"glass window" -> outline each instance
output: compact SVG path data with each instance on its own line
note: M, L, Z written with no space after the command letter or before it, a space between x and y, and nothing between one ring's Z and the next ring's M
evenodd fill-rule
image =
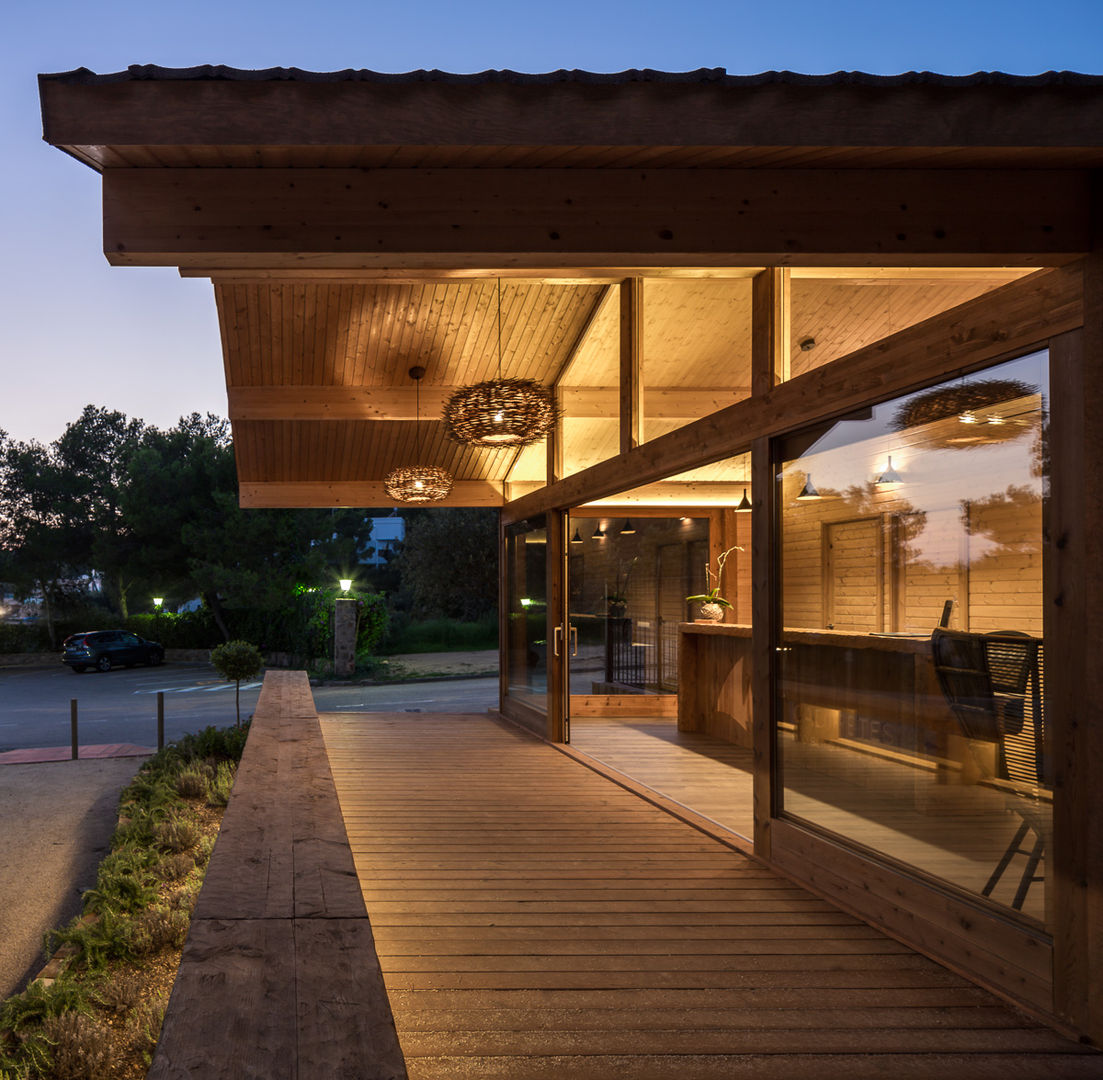
M1044 922L1046 842L1050 834L1052 798L1048 772L1041 673L1043 661L1042 538L1047 459L1045 449L1048 354L1041 352L875 406L784 440L778 477L782 620L777 741L784 812Z

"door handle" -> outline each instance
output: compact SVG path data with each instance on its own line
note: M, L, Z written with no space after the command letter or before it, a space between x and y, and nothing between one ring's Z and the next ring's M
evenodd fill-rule
M560 657L559 644L563 631L563 627L561 625L554 627L553 636L553 655L556 657Z
M573 650L571 654L574 658L578 656L578 628L572 624L569 629L570 635L573 645Z

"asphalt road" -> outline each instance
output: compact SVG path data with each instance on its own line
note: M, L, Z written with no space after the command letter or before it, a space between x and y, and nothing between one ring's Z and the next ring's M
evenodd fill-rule
M116 669L106 673L90 672L78 676L59 663L57 669L0 668L0 750L70 745L70 698L78 701L79 742L83 745L123 743L156 746L156 692L164 691L166 742L210 725L225 726L235 721L234 684L223 682L207 663L174 663L155 668ZM496 677L403 683L377 686L334 685L313 688L318 711L439 711L482 712L497 705L498 681ZM241 711L244 719L254 710L260 687L259 680L241 685Z

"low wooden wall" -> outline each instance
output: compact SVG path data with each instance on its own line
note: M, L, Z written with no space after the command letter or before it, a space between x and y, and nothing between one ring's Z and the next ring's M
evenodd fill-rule
M149 1080L217 1079L253 1076L284 1080L315 1076L399 1080L407 1076L306 673L267 672L234 789L193 917Z

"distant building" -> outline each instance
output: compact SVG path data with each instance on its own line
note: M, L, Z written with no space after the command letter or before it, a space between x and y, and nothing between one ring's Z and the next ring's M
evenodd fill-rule
M396 514L383 517L372 517L369 554L360 561L364 564L373 566L384 565L405 539L405 523L403 518Z

